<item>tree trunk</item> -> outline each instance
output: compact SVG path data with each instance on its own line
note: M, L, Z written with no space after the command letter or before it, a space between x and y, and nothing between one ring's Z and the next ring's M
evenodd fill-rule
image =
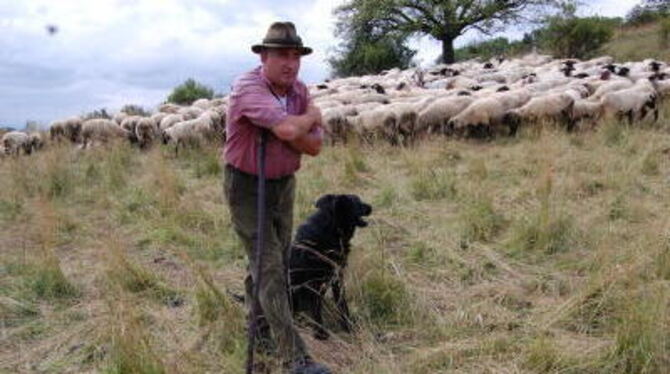
M455 62L455 52L453 42L454 42L454 38L448 36L442 37L442 63L451 64Z

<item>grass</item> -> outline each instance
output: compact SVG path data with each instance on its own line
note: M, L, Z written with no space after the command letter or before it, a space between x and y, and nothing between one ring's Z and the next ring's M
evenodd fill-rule
M314 357L343 373L529 372L534 373L664 373L670 359L667 310L670 281L670 244L667 214L669 160L664 150L670 141L667 103L658 127L639 127L608 123L591 132L572 134L551 127L510 140L484 142L431 139L408 149L354 144L327 147L318 158L306 158L298 175L295 226L314 210L314 201L324 193L355 193L374 206L369 227L357 230L345 278L356 334L341 333L331 313L323 313L333 338L324 342L313 340L308 330L303 333ZM0 345L0 372L53 372L160 373L243 372L245 351L245 319L243 309L227 293L242 294L246 262L224 204L216 146L208 145L176 155L158 146L144 153L120 144L81 152L68 147L50 147L29 157L0 160L0 322L3 330Z

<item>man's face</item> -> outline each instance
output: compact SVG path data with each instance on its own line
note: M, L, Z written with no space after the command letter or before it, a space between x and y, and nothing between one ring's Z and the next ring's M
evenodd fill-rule
M301 54L298 49L292 48L274 48L272 49L267 49L261 53L261 60L263 64L266 77L275 85L288 88L295 82L299 71Z

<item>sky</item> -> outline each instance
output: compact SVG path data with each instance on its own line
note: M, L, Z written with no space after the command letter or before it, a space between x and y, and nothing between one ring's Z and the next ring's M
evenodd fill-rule
M295 23L303 42L314 49L314 54L303 58L300 76L307 83L320 82L330 74L326 58L339 42L333 35L335 19L331 11L345 0L26 0L0 0L0 126L23 127L28 120L45 125L52 121L104 108L111 112L119 110L124 104L134 104L153 109L164 100L174 87L187 79L192 78L213 88L216 92L225 93L236 76L256 66L260 59L250 51L250 46L261 41L269 25L275 20L289 20ZM583 0L584 6L580 12L585 15L623 16L640 0ZM418 48L417 63L427 65L440 54L440 45L428 38L413 40L412 47ZM468 35L456 42L462 44L481 37ZM46 30L49 25L56 25L57 31L52 35Z

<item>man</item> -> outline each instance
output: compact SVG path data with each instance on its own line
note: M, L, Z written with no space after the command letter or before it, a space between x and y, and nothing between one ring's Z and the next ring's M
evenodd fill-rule
M271 341L270 330L279 349L280 357L292 373L331 373L328 369L312 361L300 336L294 326L287 295L286 260L291 241L295 184L294 174L300 167L301 154L318 155L322 144L322 122L320 110L312 104L306 86L297 79L301 57L313 51L304 45L291 22L276 22L271 25L262 43L252 46L252 51L260 55L262 65L238 78L234 84L229 99L225 148L224 190L230 209L232 223L245 248L249 261L248 275L245 280L247 308L252 311L252 302L258 302L256 310L262 310L263 316L257 320L260 327L258 339L266 343ZM253 300L254 279L252 271L255 267L255 242L258 235L257 224L257 150L261 131L267 132L266 153L266 214L258 300Z

